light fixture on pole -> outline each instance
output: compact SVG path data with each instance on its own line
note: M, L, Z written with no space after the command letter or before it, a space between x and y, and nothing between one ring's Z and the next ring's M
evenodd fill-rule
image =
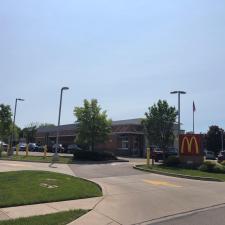
M59 130L60 122L61 114L62 98L63 92L64 90L68 90L70 88L68 87L63 87L61 88L60 97L59 111L58 120L57 132L56 139L56 143L55 152L53 156L53 161L54 161L58 160L58 156L59 140Z
M186 94L186 92L184 91L173 91L169 93L172 94L178 94L178 145L179 147L179 142L180 128L180 95L182 94Z
M10 146L9 150L8 155L12 155L13 153L12 149L14 140L14 136L15 122L16 116L17 106L17 102L20 101L24 101L24 99L20 98L16 98L15 103L14 113L13 124L11 137Z

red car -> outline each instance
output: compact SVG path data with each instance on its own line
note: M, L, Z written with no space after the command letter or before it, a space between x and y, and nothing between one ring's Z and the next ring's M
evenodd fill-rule
M218 161L219 163L223 161L225 161L225 151L221 151L218 156Z

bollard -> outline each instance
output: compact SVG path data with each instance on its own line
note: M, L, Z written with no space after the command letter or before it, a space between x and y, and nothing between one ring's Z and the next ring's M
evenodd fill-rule
M46 158L47 154L47 145L45 145L44 148L44 158Z
M147 165L149 168L150 162L150 148L148 146L147 151Z
M18 156L19 146L19 144L17 144L16 147L16 156Z
M26 157L28 157L28 145L26 145Z

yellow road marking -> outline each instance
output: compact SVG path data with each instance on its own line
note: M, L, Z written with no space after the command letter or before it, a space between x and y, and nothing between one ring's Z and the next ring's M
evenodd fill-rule
M183 187L169 182L156 180L142 180L146 183L148 183L156 186L160 186L175 187Z

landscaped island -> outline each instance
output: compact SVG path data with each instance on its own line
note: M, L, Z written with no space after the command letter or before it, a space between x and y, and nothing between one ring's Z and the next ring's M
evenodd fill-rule
M139 165L135 166L136 169L140 169L149 172L162 174L170 176L181 177L193 179L223 181L225 181L225 163L220 164L213 161L205 161L201 166L197 167L189 168L185 165L179 164L179 160L175 158L171 158L171 160L167 161L166 160L164 164L153 165L147 166L149 165Z
M102 196L102 192L100 187L96 184L92 182L79 178L63 174L41 171L18 171L14 172L4 172L0 173L0 207L8 207L13 206L34 204L41 203L61 201L79 199Z

